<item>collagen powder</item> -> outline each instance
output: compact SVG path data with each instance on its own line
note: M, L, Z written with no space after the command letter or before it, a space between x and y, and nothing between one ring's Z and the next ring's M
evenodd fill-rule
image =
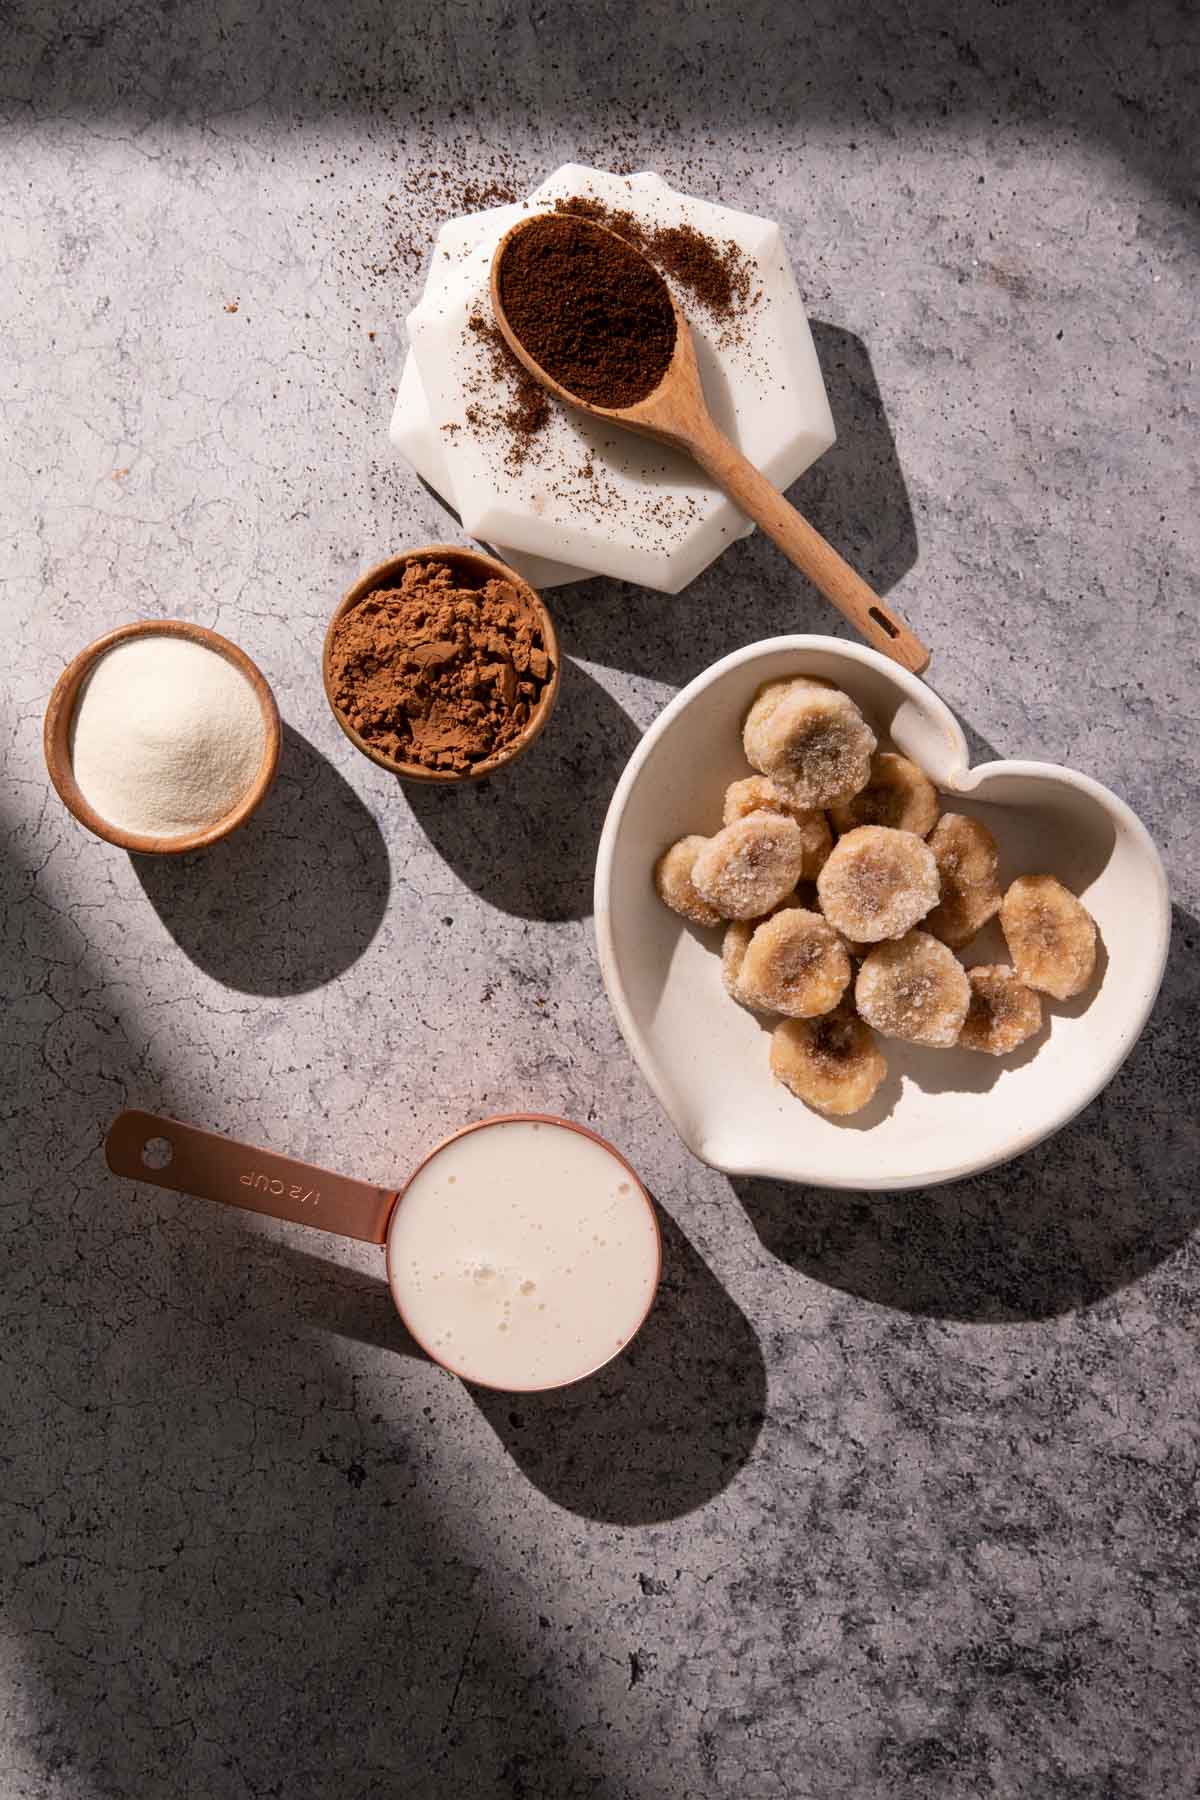
M228 816L249 793L261 768L266 748L266 730L257 695L244 675L220 653L183 637L151 634L121 641L102 656L81 690L72 724L71 755L74 777L85 800L108 823L125 832L164 838L189 836L212 827Z

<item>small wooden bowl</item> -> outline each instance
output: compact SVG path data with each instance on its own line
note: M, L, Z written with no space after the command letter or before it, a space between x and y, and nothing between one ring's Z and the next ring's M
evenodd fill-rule
M274 695L260 670L238 646L208 628L180 620L154 620L130 623L106 633L80 652L60 675L48 702L43 729L44 756L51 782L72 815L97 837L131 853L158 855L179 855L209 846L227 837L250 817L263 800L275 777L281 748L281 726ZM122 641L155 635L181 637L221 655L247 679L259 703L266 733L266 745L258 776L242 802L224 818L201 832L167 838L124 831L97 813L85 799L74 777L71 755L71 731L78 697L85 681L102 655Z
M444 785L481 779L506 767L529 748L545 727L557 698L560 679L560 659L557 635L550 615L537 592L510 568L492 557L454 545L439 544L406 551L377 565L352 584L333 614L325 638L322 668L324 688L332 713L345 734L364 756L405 780ZM511 583L528 600L538 619L552 672L535 712L519 736L498 753L463 771L433 769L395 759L366 742L348 721L334 699L331 675L331 651L335 631L343 617L375 590L397 585L409 563L432 560L449 564L466 588L477 588L496 578Z

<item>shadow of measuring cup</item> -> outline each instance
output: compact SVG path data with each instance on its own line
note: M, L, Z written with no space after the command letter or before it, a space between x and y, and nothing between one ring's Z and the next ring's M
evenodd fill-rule
M721 1491L749 1458L763 1421L767 1380L761 1351L750 1324L668 1214L649 1195L663 1251L655 1302L623 1352L581 1380L551 1388L516 1392L465 1382L473 1401L527 1478L556 1503L590 1518L624 1524L658 1523L690 1512ZM151 1114L132 1110L120 1115L106 1138L106 1156L115 1173L296 1222L315 1223L310 1194L317 1188L329 1227L346 1236L381 1244L387 1235L397 1192L354 1181ZM439 1363L440 1359L410 1334L388 1281L359 1274L291 1246L277 1246L271 1254L295 1279L277 1281L270 1303L290 1317L387 1352ZM265 1291L256 1277L256 1300L261 1313Z
M729 1486L752 1453L765 1416L767 1374L754 1330L670 1215L655 1201L664 1254L658 1297L642 1329L623 1354L583 1381L546 1392L510 1394L465 1383L469 1396L523 1475L555 1504L595 1521L633 1526L665 1522L697 1510ZM393 1354L429 1361L394 1309L387 1283L288 1246L272 1248L299 1282L281 1281L273 1304L308 1326Z
M676 1224L655 1201L663 1248L663 1269L656 1305L626 1353L583 1382L543 1393L510 1396L472 1388L471 1397L527 1479L555 1503L590 1519L625 1525L657 1524L692 1512L725 1489L751 1456L765 1417L767 1371L753 1327Z

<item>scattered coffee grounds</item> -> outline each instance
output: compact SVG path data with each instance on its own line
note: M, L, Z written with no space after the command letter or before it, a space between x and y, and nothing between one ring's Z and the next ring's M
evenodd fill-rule
M593 197L575 196L554 201L556 213L590 219L629 241L716 317L726 320L750 304L751 263L733 239L721 243L691 226L661 227L643 224L628 210L613 209Z
M489 428L503 432L510 439L504 461L513 470L521 469L527 459L534 439L550 422L551 412L549 397L545 390L514 356L494 320L476 312L468 318L468 329L485 349L492 381L508 393L507 403L498 408L490 409L474 403L466 409L467 422L477 431Z
M360 244L354 260L342 249L340 259L360 282L364 273L370 289L389 291L396 277L414 275L429 256L430 244L441 224L448 218L516 201L528 185L529 174L524 164L502 152L489 152L486 160L474 157L481 170L474 179L464 179L457 169L432 163L393 172L393 187L381 200L372 195L370 211L376 225L370 241ZM345 173L331 174L329 178L345 181Z
M336 706L367 744L400 761L435 770L464 773L495 757L519 736L531 720L554 673L544 639L541 620L520 589L499 577L474 588L449 564L435 561L408 564L398 587L374 591L343 617L334 633L330 654L331 689Z
M670 295L661 277L633 246L579 217L547 213L530 220L511 237L499 269L500 298L511 329L533 359L568 392L603 408L623 408L642 400L662 381L675 347L676 325Z
M652 257L668 274L672 275L704 305L719 316L728 315L749 296L749 273L743 254L732 239L722 248L690 225L654 230L651 241Z

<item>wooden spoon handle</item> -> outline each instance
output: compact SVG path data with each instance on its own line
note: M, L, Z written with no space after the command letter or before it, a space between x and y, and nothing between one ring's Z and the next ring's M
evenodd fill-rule
M914 673L921 674L930 662L930 652L899 617L740 451L707 419L707 429L696 434L687 447L706 472L753 521L762 529L874 648Z
M383 1243L397 1191L375 1187L148 1112L127 1109L116 1118L105 1140L106 1161L114 1174L372 1243ZM143 1153L154 1140L164 1140L170 1157L160 1168L147 1161Z

